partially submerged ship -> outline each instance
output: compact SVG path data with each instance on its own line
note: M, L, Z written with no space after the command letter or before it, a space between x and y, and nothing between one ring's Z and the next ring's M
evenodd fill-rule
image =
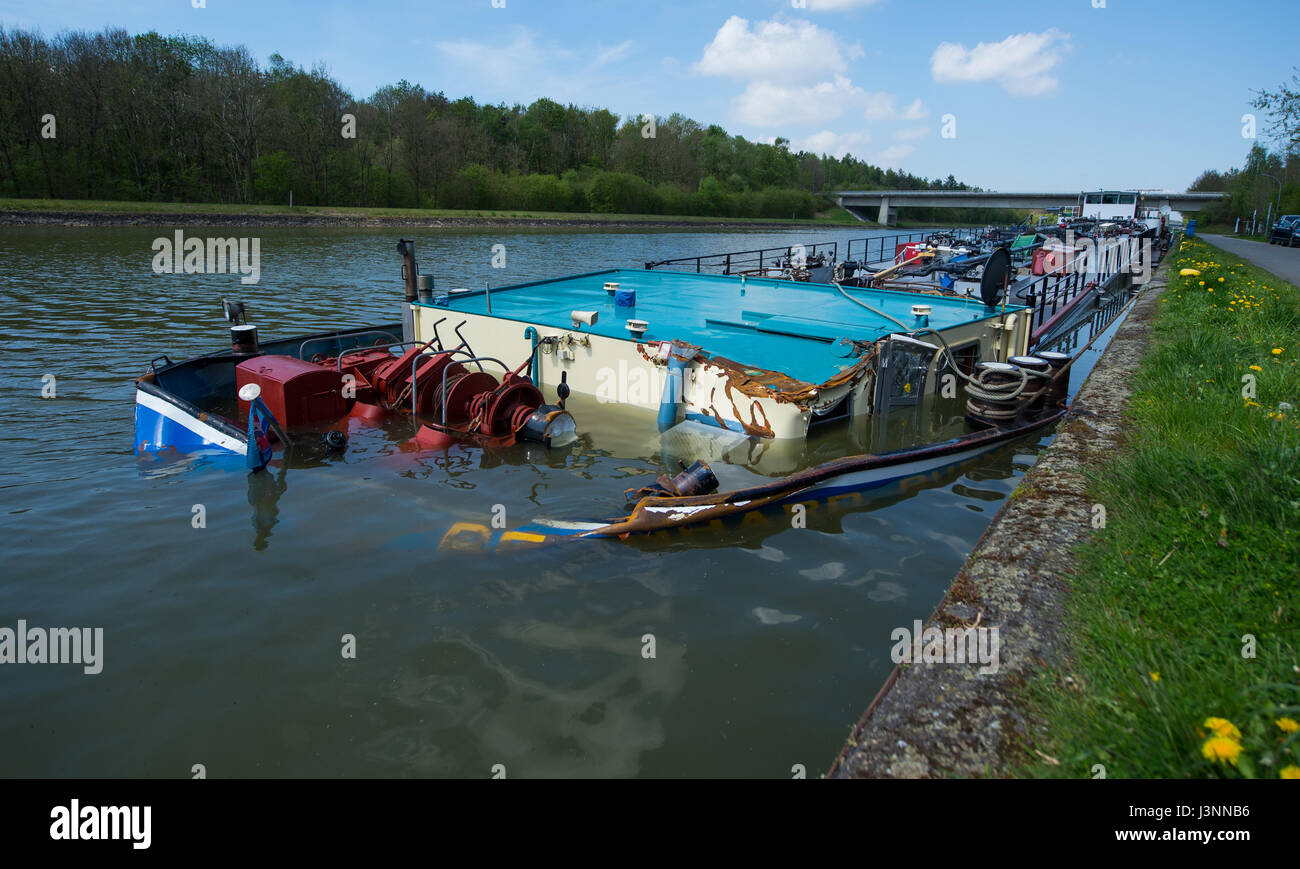
M401 321L262 342L239 303L224 303L231 326L231 346L181 363L159 356L136 382L136 448L139 453L215 453L240 457L254 470L264 468L281 449L347 450L349 432L376 425L405 432L403 450L435 452L462 445L496 452L522 442L557 448L605 424L663 436L663 461L680 458L682 470L627 492L628 513L601 521L541 523L515 537L533 542L578 536L627 536L778 505L807 494L838 495L958 463L1050 426L1064 411L1068 354L1043 352L1063 329L1100 305L1124 298L1128 282L1119 259L1106 263L1111 272L1091 282L1063 266L1023 284L1007 244L976 254L966 294L909 292L869 280L849 286L843 261L822 254L829 283L795 273L713 274L652 268L608 270L500 287L439 289L419 268L413 241L398 242L403 278ZM963 403L937 442L890 452L810 457L798 451L813 432L860 428L939 396L954 400L961 389ZM721 488L711 466L679 448L706 443L712 431L725 446L704 458L716 461L739 442L774 446L765 469L746 448L747 484Z
M412 241L399 243L405 277L403 321L262 343L238 306L230 305L232 347L178 364L160 356L137 382L136 448L140 451L207 449L248 454L251 399L259 397L281 432L337 427L344 418L374 419L406 413L424 422L423 442L436 447L457 439L550 438L573 429L560 412L571 393L644 411L645 423L662 431L685 419L763 439L803 439L813 427L865 415L898 403L914 401L941 369L940 341L970 370L981 360L1005 359L1026 352L1031 329L1022 305L998 303L1000 275L990 272L990 298L920 298L916 294L763 278L642 270L611 270L495 288L434 290L431 278L419 272Z

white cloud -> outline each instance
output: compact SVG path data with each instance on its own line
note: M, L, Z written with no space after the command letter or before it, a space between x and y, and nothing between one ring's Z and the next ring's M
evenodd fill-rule
M597 55L591 63L591 68L597 68L623 59L634 44L634 40L627 40L617 45L598 51Z
M916 127L914 128L906 128L898 130L894 133L894 138L899 142L911 142L918 141L926 137L930 132L928 127Z
M915 146L908 144L894 144L880 153L877 159L878 164L885 168L900 168L903 160L915 151Z
M752 81L732 103L732 114L737 121L755 126L821 125L841 116L847 111L861 111L868 121L918 120L928 114L921 100L916 100L900 112L895 95L882 92L867 92L853 85L849 77L836 75L833 80L809 85L788 85L765 81Z
M872 140L870 134L864 131L839 133L829 130L822 130L805 138L794 145L793 150L803 150L818 155L827 154L841 158L850 153L862 153L862 148Z
M807 151L819 155L825 154L840 158L850 155L885 168L901 169L903 161L915 151L914 145L903 143L896 143L877 152L867 149L873 138L867 131L857 131L840 133L830 130L822 130L794 143L791 149Z
M785 22L776 20L758 22L752 27L747 19L732 15L719 29L693 68L699 73L745 80L777 80L799 84L806 84L847 70L847 61L862 55L860 46L841 46L835 35L806 21Z
M439 85L449 93L458 91L469 93L486 102L494 99L527 101L544 96L561 102L572 101L589 104L610 104L612 92L625 92L631 89L629 82L617 76L629 69L628 58L636 51L637 41L629 40L610 46L597 44L591 52L577 53L564 44L542 38L529 28L517 28L506 43L465 39L432 42L443 61ZM655 72L660 77L674 74L670 58L665 58L666 65Z
M1041 33L1023 33L1010 36L998 43L980 43L970 50L961 44L945 42L940 44L932 55L931 70L933 79L940 83L963 83L996 81L1008 92L1017 96L1036 96L1054 91L1059 83L1057 78L1048 73L1059 63L1070 46L1070 35L1053 28Z
M805 86L785 86L766 81L753 82L732 103L733 114L740 122L756 126L778 126L812 124L822 124L842 115L846 106L860 101L865 94L843 76L836 76L834 81Z
M529 31L519 31L509 45L498 46L495 56L485 55L488 43L465 40L436 43L437 49L455 63L487 68L507 66L514 69L528 68L561 57L572 58L572 52L541 47Z
M807 0L807 11L822 12L837 12L874 5L880 0Z
M918 99L909 105L900 112L897 108L895 95L883 92L863 93L864 113L866 118L873 121L886 120L918 120L926 116L927 111L922 101Z

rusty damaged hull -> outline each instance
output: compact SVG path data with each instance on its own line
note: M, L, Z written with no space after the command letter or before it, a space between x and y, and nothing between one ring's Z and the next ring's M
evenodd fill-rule
M797 504L827 501L914 480L919 484L953 469L978 461L981 457L1023 437L1049 431L1067 412L1063 407L1016 425L991 428L936 444L887 453L844 457L758 486L709 495L686 497L645 497L627 515L610 521L539 521L510 530L494 530L484 524L460 522L445 534L439 548L462 549L494 549L499 546L541 544L569 540L626 538L709 524L754 511L787 508Z

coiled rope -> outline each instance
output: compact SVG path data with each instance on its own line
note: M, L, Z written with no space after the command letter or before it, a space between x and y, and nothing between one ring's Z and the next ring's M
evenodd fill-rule
M979 369L973 377L961 371L946 341L938 331L928 327L918 329L911 327L888 314L850 295L836 282L834 286L846 299L895 324L910 338L925 334L933 335L941 345L941 353L951 371L964 382L967 394L976 401L997 404L1009 403L1020 397L1032 378L1047 381L1051 380L1051 373L1032 371L1016 365L1015 372ZM1014 373L1019 374L1019 382L987 383L985 378L1003 376ZM997 418L1013 418L1019 409L1012 409L1008 411L981 411L985 415ZM1028 394L1027 400L1035 399L1048 385L1044 382L1039 389Z

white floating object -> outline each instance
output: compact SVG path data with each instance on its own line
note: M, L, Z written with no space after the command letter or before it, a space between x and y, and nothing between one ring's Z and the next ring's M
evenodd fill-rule
M911 311L913 315L918 317L930 315L932 310L931 306L927 305L918 304L911 306Z
M728 462L732 451L743 444L747 451L750 438L742 433L692 420L685 420L660 434L659 446L664 454L682 458L701 459L708 462Z
M638 336L642 335L648 328L648 321L640 319L628 319L626 323L627 330Z
M249 383L240 388L238 395L240 399L246 402L251 402L260 396L261 392L261 387L255 383Z
M606 292L612 294L616 292L620 289L620 284L616 282L604 282L604 288Z

